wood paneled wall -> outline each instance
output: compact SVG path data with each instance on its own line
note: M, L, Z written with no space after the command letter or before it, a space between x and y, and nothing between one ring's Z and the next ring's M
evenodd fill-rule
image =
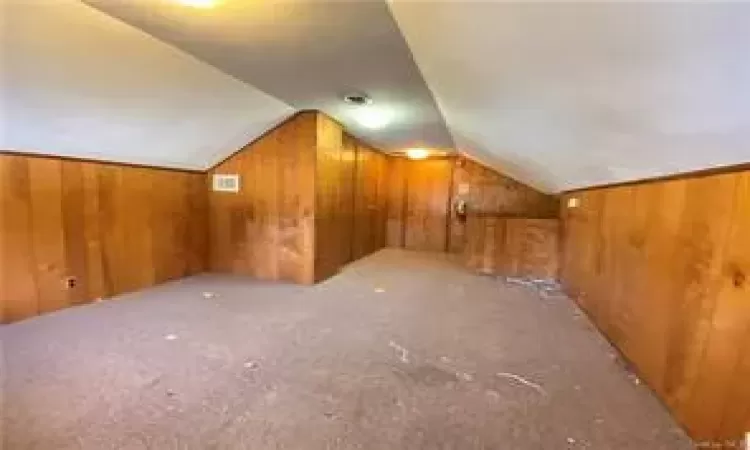
M411 160L401 157L391 157L388 163L388 191L387 195L388 211L386 220L387 242L389 246L425 251L445 251L448 247L448 225L451 179L453 158L441 158L421 160Z
M467 240L464 252L464 260L467 267L480 273L514 277L529 277L554 280L558 279L559 257L559 219L531 219L480 214L470 214L466 223L467 231Z
M556 197L544 194L470 160L460 157L454 157L414 161L394 156L389 163L387 235L388 246L409 248L416 250L463 252L466 238L466 222L456 214L453 206L458 199L466 201L469 213L488 214L534 218L557 218L559 213L559 202Z
M240 174L240 193L209 192L210 266L211 271L249 275L264 280L283 280L306 284L314 283L315 199L316 155L318 118L315 112L305 112L297 115L244 148L209 172L211 176L215 174Z
M355 190L352 253L355 260L377 251L385 246L385 240L387 212L387 164L388 156L360 142L356 147Z
M344 264L384 247L386 210L386 156L345 134L342 127L323 114L304 111L241 150L206 174L47 157L0 154L0 322L14 321L69 306L140 289L207 270L243 274L266 280L284 280L308 284L334 275ZM241 174L240 193L211 192L211 175L215 173ZM68 288L67 278L75 278L75 286Z
M451 172L453 159L432 159L421 161L412 161L408 163L409 167L407 182L404 243L404 247L411 250L444 251L448 248L448 220L450 205Z
M387 204L386 223L386 246L393 247L403 248L406 228L405 225L405 219L407 211L407 205L406 198L408 186L408 178L410 160L402 157L389 157L387 161L387 177L386 200Z
M750 427L750 250L750 171L589 190L565 195L563 205L573 196L581 202L579 208L564 208L564 251L561 277L565 287L603 332L633 364L641 376L666 403L693 438L700 440L740 439Z
M210 214L211 270L216 271L243 274L266 280L280 280L309 284L334 275L344 264L364 256L384 246L386 203L385 193L386 156L346 134L340 124L321 113L311 111L300 113L245 148L212 170L210 174L240 174L240 193L210 192Z
M355 259L354 250L356 237L354 232L357 186L356 174L357 160L357 140L344 132L339 124L321 113L318 118L318 135L315 225L316 229L315 266L316 280L321 280L336 274L341 267Z
M206 198L203 174L45 157L0 154L0 321L9 322L151 286L165 281L204 271L206 259ZM66 279L75 278L75 285L69 288Z
M555 196L542 193L480 164L465 158L457 158L453 172L452 195L452 200L463 200L467 202L468 211L473 214L487 214L501 216L510 216L551 219L559 217L559 199ZM450 252L461 253L464 249L466 241L466 224L452 209L450 216Z
M343 235L350 235L352 227L353 194L352 189L354 172L353 163L347 163L344 152L354 150L350 147L344 147L342 130L334 121L322 115L317 120L317 138L315 202L315 281L332 276L351 259L351 235L346 239Z

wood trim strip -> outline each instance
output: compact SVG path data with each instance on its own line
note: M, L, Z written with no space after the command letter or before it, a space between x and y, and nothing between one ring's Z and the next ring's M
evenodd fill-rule
M75 157L32 152L17 150L8 150L0 149L0 155L17 156L29 158L44 159L49 159L62 161L98 164L108 166L146 169L157 170L161 170L181 173L204 174L208 171L194 169L183 169L144 164L131 163Z
M691 171L668 175L633 180L620 182L608 183L590 186L563 191L561 195L573 194L602 189L627 186L642 185L668 181L696 179L715 175L728 174L746 171L750 171L750 162L744 163Z

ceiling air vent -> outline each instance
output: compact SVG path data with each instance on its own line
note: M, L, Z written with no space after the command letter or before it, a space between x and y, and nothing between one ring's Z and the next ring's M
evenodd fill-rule
M372 99L364 93L349 93L343 97L345 102L354 105L361 106L368 105L372 103Z
M230 175L224 174L214 174L212 180L212 187L213 191L222 192L239 192L240 184L240 179L239 175L235 174Z

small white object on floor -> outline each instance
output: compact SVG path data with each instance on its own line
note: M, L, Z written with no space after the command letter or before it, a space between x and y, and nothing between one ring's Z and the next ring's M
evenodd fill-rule
M166 341L167 340L170 341L178 339L178 336L174 334L169 334L164 337Z
M205 299L210 299L215 297L216 295L215 293L211 292L203 292L202 294Z
M385 289L381 288L376 288L375 287L374 292L379 293L384 293L385 291Z
M518 375L510 373L502 372L495 375L506 378L510 378L519 382L529 387L530 387L538 392L543 395L547 395L547 393L541 386L526 379Z
M257 369L259 366L258 362L254 361L249 361L245 363L242 365L246 368L253 370Z
M399 357L402 362L405 363L409 363L409 361L408 357L409 353L407 349L397 344L393 341L390 341L389 346L394 349L399 353Z
M575 444L576 442L577 441L573 438L569 438L571 437L567 438L567 442L570 444Z
M459 375L461 379L462 379L469 382L474 380L474 376L468 373L460 373Z

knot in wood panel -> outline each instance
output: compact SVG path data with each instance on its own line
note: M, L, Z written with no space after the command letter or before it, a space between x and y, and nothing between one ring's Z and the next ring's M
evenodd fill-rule
M734 287L740 289L746 286L747 279L747 274L739 267L733 264L730 268L730 274Z

